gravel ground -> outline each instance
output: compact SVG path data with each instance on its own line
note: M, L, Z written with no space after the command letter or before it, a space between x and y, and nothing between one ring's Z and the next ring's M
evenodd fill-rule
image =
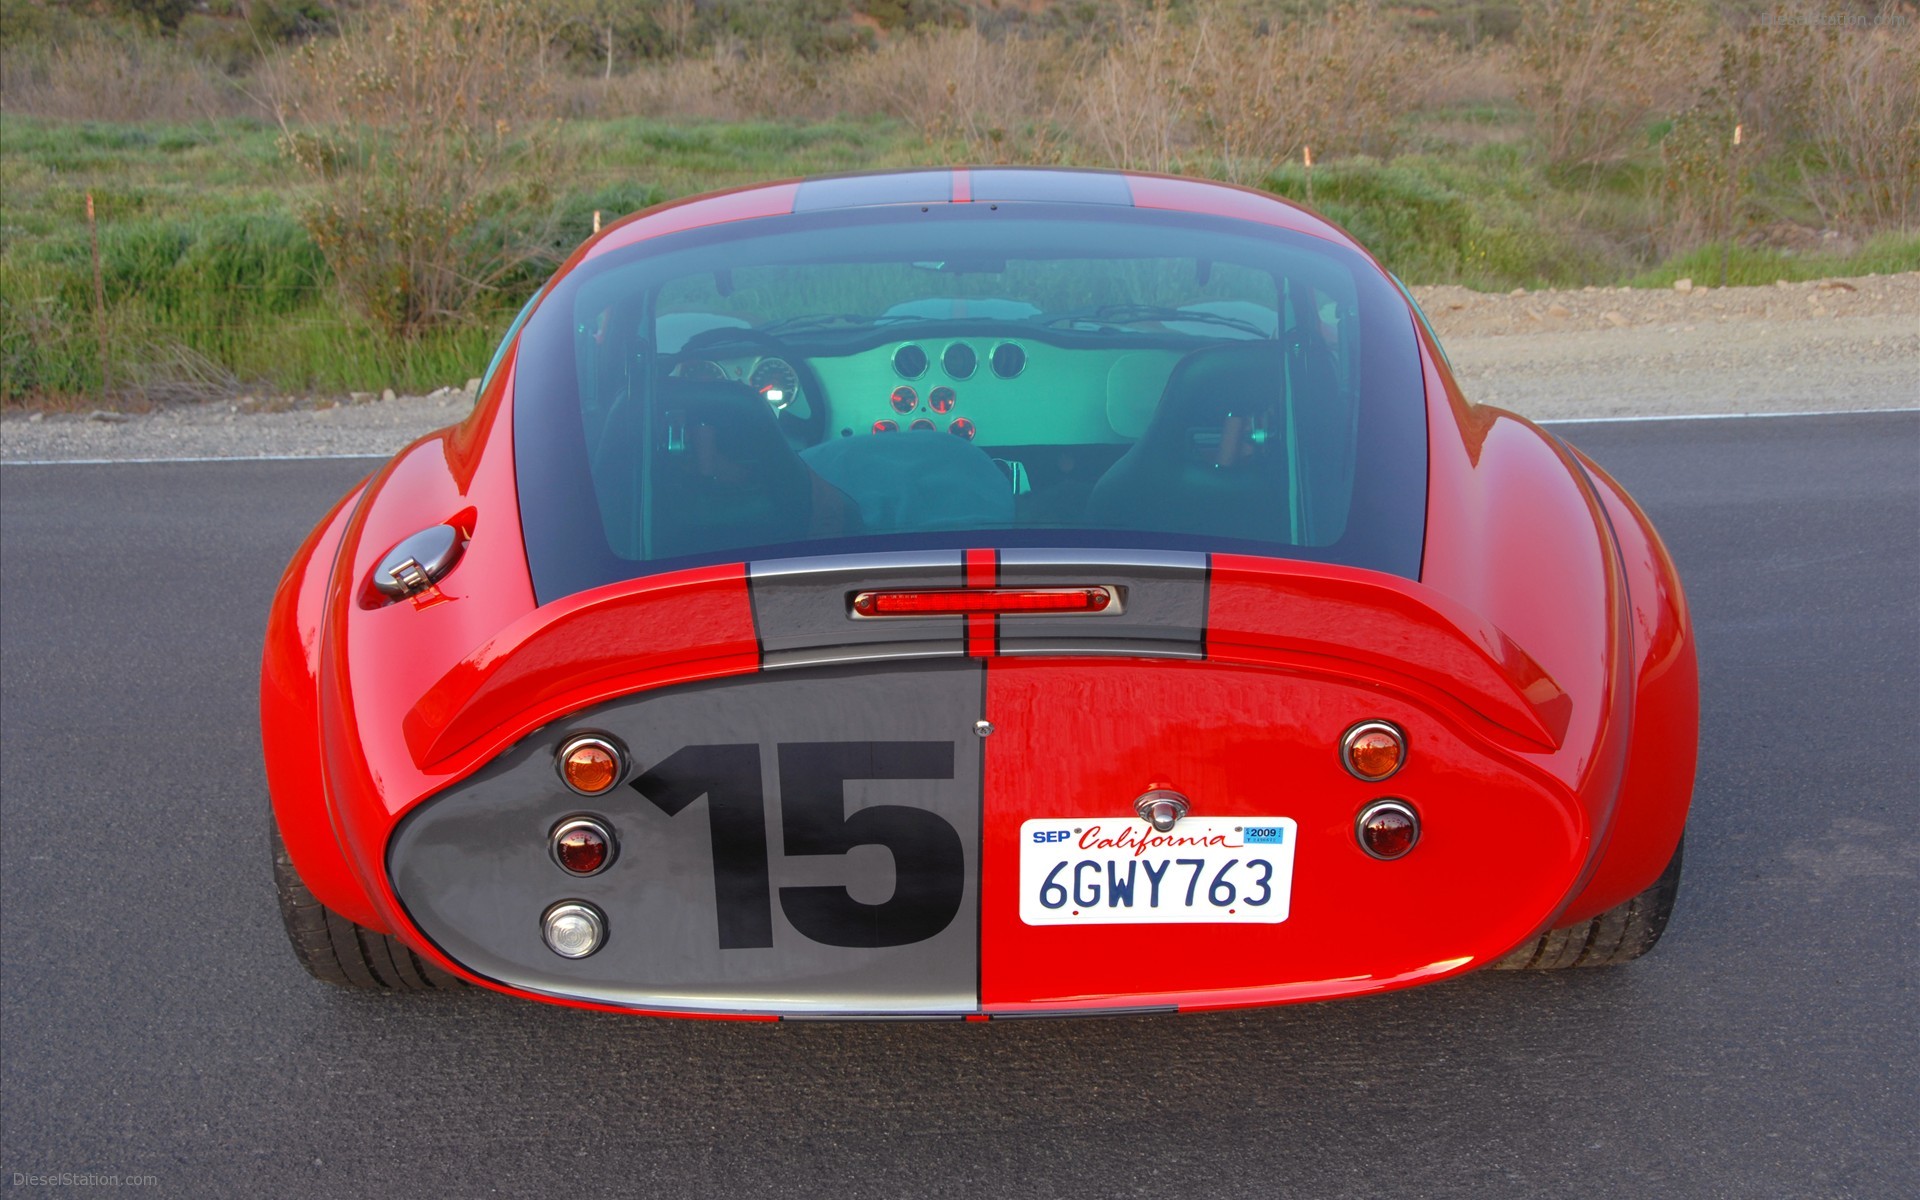
M1535 419L1920 407L1920 273L1738 288L1612 289L1486 295L1453 286L1413 289L1448 351L1462 387L1472 400L1513 410Z
M1413 289L1448 351L1467 396L1539 419L1920 407L1920 273L1741 288L1601 289L1483 294L1452 286ZM263 399L248 397L139 414L7 414L0 417L0 461L254 456L387 455L422 434L461 419L472 406L469 392L450 389L427 397Z

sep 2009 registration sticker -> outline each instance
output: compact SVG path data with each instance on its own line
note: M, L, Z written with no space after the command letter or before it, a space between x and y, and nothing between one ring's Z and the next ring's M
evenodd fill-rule
M1164 834L1140 819L1034 819L1022 823L1020 835L1020 912L1027 925L1166 923L1278 923L1287 919L1297 830L1294 820L1285 817L1187 818Z

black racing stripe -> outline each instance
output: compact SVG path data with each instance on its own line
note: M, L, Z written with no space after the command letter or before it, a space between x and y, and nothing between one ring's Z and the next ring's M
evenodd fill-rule
M755 564L750 562L745 565L745 584L748 590L750 617L753 625L756 647L756 670L763 672L766 668L766 646L760 608L754 585Z
M901 172L887 172L816 179L803 182L796 189L793 209L795 213L895 204L947 202L952 200L953 176L949 169Z
M1204 563L1201 574L1201 616L1199 634L1201 649L1201 656L1203 660L1210 658L1210 622L1211 578L1214 567L1214 555L1209 553L1204 556Z
M967 648L967 617L961 616L853 621L847 616L846 597L853 592L874 588L945 588L965 585L964 553L944 550L759 560L749 565L749 585L754 595L756 630L763 670L776 670L870 657L882 658L964 656Z
M973 202L1037 202L1101 204L1126 207L1134 207L1132 191L1124 175L1105 171L1057 169L986 168L970 170L971 198Z
M979 829L976 844L977 861L975 874L976 900L975 1003L977 1012L983 1003L984 989L984 862L986 854L985 819L986 750L989 737L975 736L978 744L980 791L978 810ZM988 660L982 659L980 663L981 694L978 720L987 720Z

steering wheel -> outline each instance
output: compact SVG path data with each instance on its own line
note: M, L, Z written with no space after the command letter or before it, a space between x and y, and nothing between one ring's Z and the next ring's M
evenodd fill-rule
M790 406L775 411L779 427L789 442L797 447L814 446L826 439L826 398L823 386L805 356L799 355L778 338L752 330L723 327L703 331L688 339L669 361L673 367L683 362L711 358L713 350L735 346L748 348L764 357L777 357L793 368L809 411L804 417L794 414Z

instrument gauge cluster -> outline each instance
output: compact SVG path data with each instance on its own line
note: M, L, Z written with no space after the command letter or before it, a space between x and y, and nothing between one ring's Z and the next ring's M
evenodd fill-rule
M765 357L756 362L747 378L748 384L765 399L775 412L785 411L798 397L800 386L798 373L792 365L779 357Z

